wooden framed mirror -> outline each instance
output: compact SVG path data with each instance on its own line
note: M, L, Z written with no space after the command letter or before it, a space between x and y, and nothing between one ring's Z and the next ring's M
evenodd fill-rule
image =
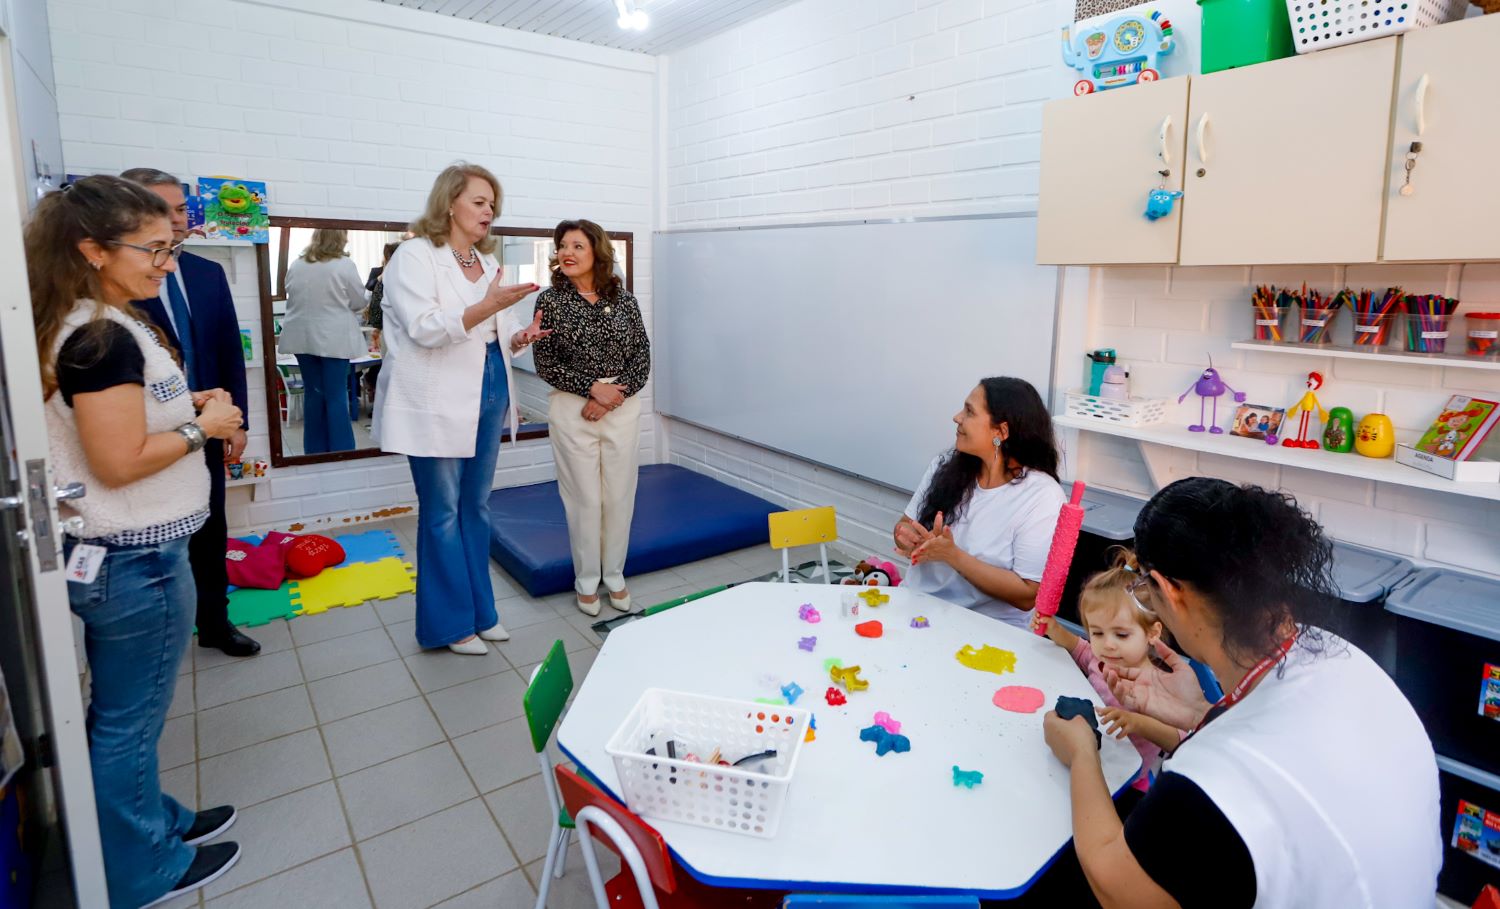
M377 330L372 326L368 301L383 263L386 244L402 241L408 226L401 222L272 216L269 243L256 247L261 303L260 318L271 462L276 467L323 463L384 456L371 439L370 430L381 352ZM365 287L366 308L361 312L350 311L350 325L338 329L347 334L356 326L364 337L363 352L347 360L346 380L351 433L318 425L309 435L303 405L308 390L297 354L280 350L281 329L289 308L299 301L286 299L286 276L290 265L305 252L318 230L346 231L345 253L353 263ZM545 287L549 283L547 265L552 245L550 229L495 226L491 232L501 239L495 254L505 273L504 283L534 282ZM520 440L547 436L545 420L547 387L536 375L529 351L514 359L512 391L521 415ZM626 287L633 291L633 233L609 232L623 268ZM533 317L535 295L516 305L517 314L524 324Z

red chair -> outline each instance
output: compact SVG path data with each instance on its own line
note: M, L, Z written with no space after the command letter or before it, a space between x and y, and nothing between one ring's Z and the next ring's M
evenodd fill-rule
M779 907L783 894L775 891L720 889L701 884L689 875L676 875L673 859L660 833L579 774L561 765L555 768L559 790L568 812L573 816L581 842L581 848L599 909L718 909L722 907L745 907L752 909ZM603 883L593 848L591 828L602 834L607 845L620 856L624 865L615 877Z
M1486 885L1473 905L1472 909L1500 909L1500 891L1492 885Z

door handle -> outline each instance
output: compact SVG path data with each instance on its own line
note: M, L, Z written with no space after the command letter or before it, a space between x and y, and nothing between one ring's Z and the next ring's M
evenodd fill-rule
M86 485L81 482L72 482L65 485L53 487L54 494L54 498L59 501L77 499L85 497L87 492Z
M1209 123L1209 115L1205 112L1201 116L1196 128L1195 135L1195 140L1198 156L1200 163L1204 164L1208 164L1208 154L1206 150L1205 139L1205 133Z
M1425 115L1425 106L1430 84L1430 75L1425 73L1419 79L1415 89L1415 101L1414 108L1416 124L1416 137L1421 138L1425 131L1426 120Z
M1168 136L1172 121L1172 117L1169 113L1161 123L1159 134L1160 148L1159 155L1165 168L1170 166L1170 153L1168 145Z

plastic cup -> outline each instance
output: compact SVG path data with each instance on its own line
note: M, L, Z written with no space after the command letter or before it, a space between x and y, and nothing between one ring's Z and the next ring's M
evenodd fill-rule
M1466 345L1466 354L1472 356L1500 359L1500 313L1469 313L1465 315L1467 336Z
M1452 315L1433 315L1418 313L1407 313L1406 351L1410 352L1427 353L1444 353L1449 335Z
M1252 304L1253 334L1254 340L1276 343L1283 343L1289 340L1287 329L1288 315L1291 307L1272 306L1268 308Z
M1385 347L1389 339L1392 311L1388 310L1382 313L1365 313L1353 312L1353 344L1359 348L1373 350Z
M1301 314L1298 335L1298 342L1307 345L1326 346L1332 342L1330 328L1338 309L1330 308L1303 308Z

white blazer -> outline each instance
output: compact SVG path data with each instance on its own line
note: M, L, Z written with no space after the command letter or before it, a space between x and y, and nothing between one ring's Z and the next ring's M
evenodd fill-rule
M426 237L403 241L384 270L384 340L388 348L378 380L372 435L382 451L412 456L462 458L474 456L482 393L485 347L482 324L466 332L461 320L474 291L447 246L437 248ZM521 328L511 308L497 314L495 325L504 360L508 402L507 423L514 441L519 424L512 375L510 339ZM484 287L493 281L500 267L491 255L481 256Z

